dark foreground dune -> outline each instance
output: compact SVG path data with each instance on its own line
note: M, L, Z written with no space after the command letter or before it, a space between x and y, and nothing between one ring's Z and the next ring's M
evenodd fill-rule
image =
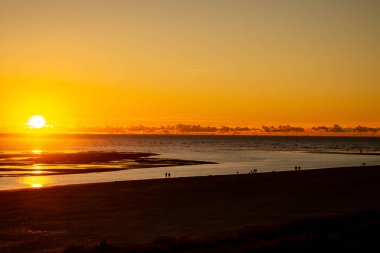
M72 245L81 245L91 247L98 244L103 238L107 239L107 243L117 247L124 248L136 243L148 243L154 240L164 242L166 237L179 238L185 236L193 238L204 238L224 233L228 231L241 231L241 227L273 226L273 224L285 224L298 219L318 219L322 217L343 216L362 211L373 211L376 215L380 209L380 166L365 166L353 168L343 168L290 172L279 172L258 174L151 180L82 185L0 192L0 252L60 252ZM358 222L358 231L372 229ZM374 224L370 219L363 224ZM358 217L371 218L364 214ZM234 232L240 238L240 232ZM252 228L246 231L256 231Z

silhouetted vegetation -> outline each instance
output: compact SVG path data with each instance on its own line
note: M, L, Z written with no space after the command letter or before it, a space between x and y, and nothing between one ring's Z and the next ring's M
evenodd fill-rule
M152 242L147 244L137 244L124 248L118 248L107 245L102 250L98 244L92 249L88 249L72 246L65 250L64 253L85 253L106 252L110 253L118 252L133 253L172 252L222 253L233 252L239 253L248 252L377 252L380 248L378 241L379 237L378 232L380 228L380 212L367 212L337 217L320 218L300 220L289 223L263 227L249 227L230 232L208 237L193 237L177 238L165 237L159 238Z

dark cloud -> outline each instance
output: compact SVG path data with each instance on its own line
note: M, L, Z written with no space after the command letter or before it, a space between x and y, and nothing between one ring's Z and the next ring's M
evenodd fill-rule
M323 126L314 127L311 129L317 131L332 132L336 133L345 132L352 132L365 133L370 132L375 133L379 131L380 129L380 128L372 128L360 125L354 128L344 128L337 124L335 124L331 127Z
M376 128L363 126L360 125L354 128L343 127L337 124L330 126L317 126L310 129L306 129L299 127L287 125L271 126L262 126L262 129L238 126L234 127L223 126L219 127L197 125L183 124L176 125L171 125L156 127L150 127L142 125L139 125L127 127L113 127L109 126L101 127L82 127L80 126L61 129L66 132L89 133L104 133L117 134L140 133L168 134L189 133L232 134L239 134L253 131L256 133L260 132L271 133L285 133L304 132L309 130L334 133L375 133L380 132L380 128Z
M304 128L300 127L294 127L289 125L285 125L283 126L281 125L277 127L271 126L262 126L262 129L266 132L304 132L305 130Z
M215 127L206 126L194 125L190 125L180 124L176 126L177 130L181 131L182 132L216 132L218 129Z
M362 126L358 125L360 126L358 126L352 130L355 132L376 132L380 130L380 128L373 128Z

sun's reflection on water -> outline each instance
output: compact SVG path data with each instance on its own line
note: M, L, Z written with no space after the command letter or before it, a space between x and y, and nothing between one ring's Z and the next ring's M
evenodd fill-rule
M23 177L19 179L19 182L22 184L32 188L41 188L50 184L51 184L51 180L47 177L43 176L30 176L26 177Z
M33 167L32 175L33 174L41 174L42 172L41 167L42 166L38 164L34 164Z

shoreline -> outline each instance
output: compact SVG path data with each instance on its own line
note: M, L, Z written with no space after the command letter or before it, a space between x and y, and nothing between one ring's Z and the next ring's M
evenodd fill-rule
M380 152L365 152L367 151L362 152L342 151L302 151L306 153L317 154L334 154L351 155L360 155L369 156L373 155L374 156L380 156Z
M122 180L118 180L106 182L98 182L78 183L66 184L52 185L48 185L41 187L35 188L29 187L14 189L10 189L0 190L0 192L23 191L35 191L52 188L58 188L75 186L79 186L104 185L118 183L140 182L144 181L151 182L158 182L170 180L184 180L188 179L190 180L194 179L207 178L211 177L216 178L246 176L259 177L265 175L264 177L269 175L280 174L287 175L299 173L305 174L312 173L321 173L324 171L334 172L338 172L341 170L349 170L353 169L355 170L363 168L376 169L380 169L380 164L377 165L348 166L340 167L317 168L313 169L305 169L297 171L293 169L286 170L259 172L251 174L244 173L236 174L215 175L199 176L189 176L166 178L156 178L142 179ZM172 167L170 166L155 166L158 167ZM144 168L131 168L134 169L146 169ZM79 174L86 174L86 172L78 173ZM146 167L149 168L156 168L154 167ZM76 173L69 173L72 174L78 174ZM182 166L187 166L186 164ZM113 170L108 170L111 172Z
M170 178L157 178L141 179L121 180L117 180L105 182L72 183L66 184L48 185L34 188L30 186L22 188L0 190L0 193L4 192L25 191L35 191L52 188L58 188L75 186L79 186L104 185L117 183L140 182L144 181L151 182L159 182L169 180L173 180L190 179L188 180L203 178L207 178L212 177L217 178L242 176L246 176L259 177L263 175L285 174L304 173L302 174L313 173L320 173L326 170L332 172L334 171L354 169L355 170L362 168L380 168L380 164L376 165L349 166L341 167L333 167L325 168L305 169L297 171L293 169L287 170L260 172L255 173L251 174L244 173L236 174L214 175L200 176L178 176ZM146 167L149 168L155 168L166 167L170 168L171 164L167 166L160 166ZM70 173L67 175L74 174L85 174L88 172L82 172L78 173ZM144 168L130 168L129 170L142 169L146 169ZM116 170L107 170L107 169L103 172L111 172ZM41 175L42 176L50 176L49 174ZM182 166L188 166L187 164ZM17 178L18 176L14 177Z
M298 219L336 215L368 210L380 209L380 165L374 166L347 167L294 171L272 172L266 173L176 178L166 179L156 179L56 186L44 188L0 191L0 214L4 222L0 224L1 252L40 252L44 250L51 252L59 252L71 245L94 245L104 238L114 245L123 246L132 243L145 243L164 236L206 236L233 230L246 226L260 226L292 221Z

